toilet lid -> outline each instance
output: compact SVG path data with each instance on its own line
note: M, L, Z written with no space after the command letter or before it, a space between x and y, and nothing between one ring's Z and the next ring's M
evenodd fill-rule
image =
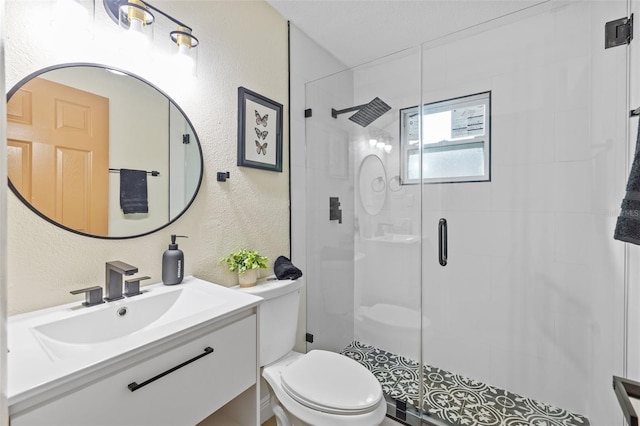
M339 414L358 414L368 412L375 408L383 396L381 386L373 374L366 368L350 358L336 353L320 350L313 350L287 366L281 373L282 388L296 401L310 408L328 413Z

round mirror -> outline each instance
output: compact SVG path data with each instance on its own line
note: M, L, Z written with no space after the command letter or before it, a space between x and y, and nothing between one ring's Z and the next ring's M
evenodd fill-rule
M381 160L378 156L372 154L365 157L360 165L359 174L359 191L361 203L365 211L371 215L376 215L380 213L385 203L387 191L387 181L385 168Z
M145 235L165 227L183 214L193 201L200 186L203 170L202 150L195 130L181 108L159 89L135 75L95 64L65 64L41 70L20 81L7 95L7 147L9 184L14 193L36 213L53 224L73 232L93 237L120 239Z

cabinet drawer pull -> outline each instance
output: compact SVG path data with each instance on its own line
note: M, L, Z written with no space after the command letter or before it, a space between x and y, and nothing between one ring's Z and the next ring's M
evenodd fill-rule
M203 353L192 358L180 364L157 375L139 384L135 382L128 384L128 389L133 392L163 377L193 362L203 357L213 353L214 349L210 347L206 347Z

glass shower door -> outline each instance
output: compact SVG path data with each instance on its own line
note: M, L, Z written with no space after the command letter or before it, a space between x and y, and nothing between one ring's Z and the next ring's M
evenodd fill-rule
M368 367L379 380L395 414L395 399L415 410L419 407L419 369L421 333L420 309L421 297L421 248L420 183L406 185L402 177L400 130L402 110L420 105L420 50L415 48L306 84L306 108L311 109L311 117L306 119L307 199L307 350L325 349L343 353Z
M621 421L610 378L624 373L624 245L611 237L626 181L625 150L627 53L625 48L603 49L603 23L626 16L627 1L612 0L604 2L544 2L505 17L306 84L306 106L313 114L306 119L307 273L307 350L326 349L350 356L370 369L381 383L392 413L411 424L420 424L421 415L429 424L518 425L610 425ZM381 106L376 97L390 107L369 123L350 117L369 106Z
M626 48L604 49L602 38L605 22L627 15L625 1L562 3L552 1L497 21L423 46L422 97L426 106L488 92L491 100L485 105L486 119L478 118L473 103L451 112L451 139L434 158L443 160L446 149L459 149L448 157L451 165L479 160L481 147L489 151L489 180L472 179L450 183L424 183L422 199L423 234L422 281L424 392L424 414L454 424L495 425L506 424L611 425L622 421L611 387L611 375L622 373L624 290L624 246L611 238L625 182ZM445 217L448 227L448 257L446 267L438 263L437 225ZM476 160L460 153L462 144L476 151ZM458 131L469 131L470 139L455 141ZM484 139L484 145L471 147L472 140ZM433 130L425 123L424 141ZM467 122L456 120L466 115Z

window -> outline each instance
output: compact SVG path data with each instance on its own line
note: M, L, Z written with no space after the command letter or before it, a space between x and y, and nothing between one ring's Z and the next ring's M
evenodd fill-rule
M415 184L420 182L420 134L422 130L422 178L424 183L437 183L483 181L490 181L490 115L491 96L490 92L477 94L423 105L422 116L418 106L401 110L401 168L403 176L403 184ZM422 127L420 122L422 117Z

